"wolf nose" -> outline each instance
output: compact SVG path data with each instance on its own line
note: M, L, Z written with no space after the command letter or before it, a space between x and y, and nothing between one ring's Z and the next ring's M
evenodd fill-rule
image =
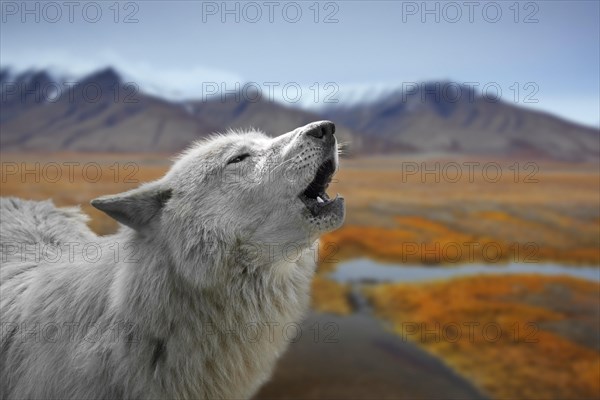
M333 136L335 132L335 126L333 122L327 121L321 121L312 125L306 132L307 135L320 139L325 138L323 137Z

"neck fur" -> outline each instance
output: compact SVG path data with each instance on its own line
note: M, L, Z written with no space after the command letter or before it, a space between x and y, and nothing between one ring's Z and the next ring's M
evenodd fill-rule
M123 234L122 240L137 248L150 249L133 262L121 262L115 272L111 296L111 306L115 311L116 319L126 321L131 328L135 340L127 350L147 359L141 365L146 365L147 373L155 377L157 395L167 390L169 397L206 397L237 398L250 396L269 375L275 358L282 352L290 341L288 326L299 320L308 307L310 282L314 271L314 247L300 249L296 257L273 258L271 264L263 258L249 259L234 252L227 257L216 257L205 261L221 265L177 265L167 250L159 245L149 246L144 237L130 231ZM182 269L190 273L201 272L204 267L221 273L211 281L211 286L197 286L179 273ZM178 376L182 371L198 378L188 382ZM201 377L211 375L212 379L205 381Z

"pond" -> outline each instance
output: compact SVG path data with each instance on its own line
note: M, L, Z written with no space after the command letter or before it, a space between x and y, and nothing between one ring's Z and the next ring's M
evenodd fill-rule
M523 263L497 264L492 265L476 264L471 264L456 266L423 266L396 264L385 264L366 259L358 259L340 263L335 270L328 276L337 282L346 283L369 282L375 283L384 282L413 282L444 279L463 276L503 274L537 274L554 276L559 275L564 275L592 281L600 282L600 267L579 267L565 266L557 264Z

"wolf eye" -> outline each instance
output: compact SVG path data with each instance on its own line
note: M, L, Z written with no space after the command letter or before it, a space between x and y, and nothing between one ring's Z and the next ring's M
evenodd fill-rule
M251 155L247 153L246 153L241 155L240 155L233 158L229 160L227 164L230 165L228 164L239 163Z

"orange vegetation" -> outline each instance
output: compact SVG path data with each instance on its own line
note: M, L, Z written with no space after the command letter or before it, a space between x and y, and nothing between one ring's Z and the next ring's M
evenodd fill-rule
M479 276L425 284L394 284L378 285L365 290L378 315L392 322L395 331L405 339L414 342L440 357L495 398L519 399L524 398L547 399L600 398L600 352L598 318L598 301L600 294L600 285L572 278L531 276Z
M348 285L340 284L316 274L312 282L312 294L311 298L312 302L312 308L317 311L321 312L332 313L340 315L349 315L352 311L352 307L348 299L349 290Z
M321 241L336 244L340 258L362 256L368 256L386 261L425 264L449 264L469 262L537 262L552 261L571 264L600 264L600 177L597 165L536 162L537 169L521 169L521 174L515 175L514 161L495 162L502 172L500 180L492 180L479 170L474 170L471 180L466 167L460 181L454 182L442 173L446 160L428 160L423 168L420 160L389 158L344 160L331 192L339 192L345 196L347 205L346 224L342 229L324 236ZM418 166L419 172L408 174L407 166ZM474 160L455 160L458 165ZM429 173L422 175L421 171L437 171L437 175ZM486 165L486 161L479 160L478 165Z
M393 262L416 264L458 264L478 262L491 264L513 262L530 263L557 262L567 264L600 264L600 248L594 245L568 247L558 240L553 243L546 243L534 241L511 241L509 237L499 237L494 235L495 230L491 230L489 235L469 234L448 229L444 232L436 230L428 231L427 223L421 228L410 227L406 225L396 228L347 225L338 230L322 236L321 243L334 250L338 260L367 256L374 259Z

